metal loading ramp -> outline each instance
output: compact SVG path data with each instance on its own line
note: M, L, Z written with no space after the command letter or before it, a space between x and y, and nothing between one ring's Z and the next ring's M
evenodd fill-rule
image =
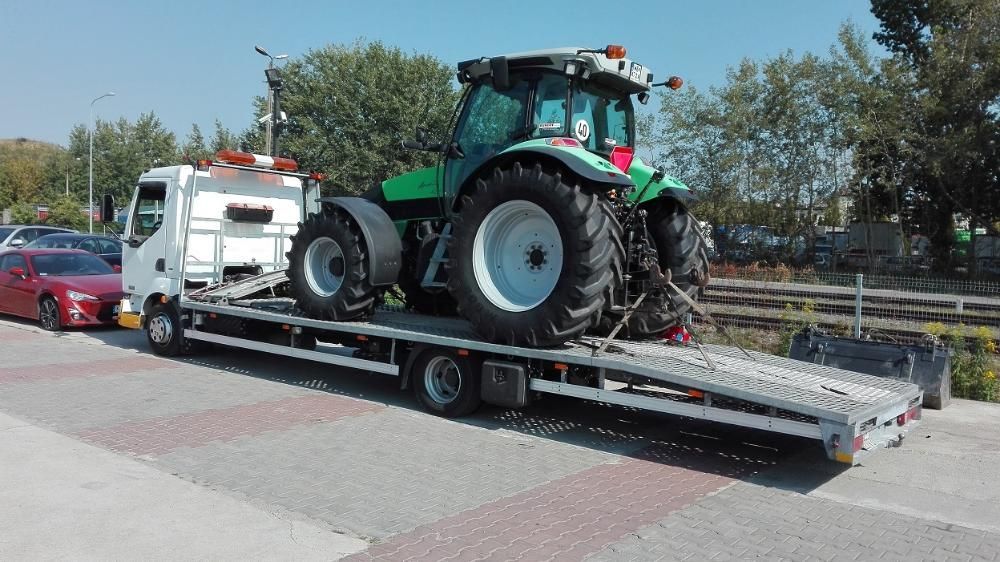
M703 346L704 354L695 346L681 347L660 340L643 342L613 341L604 352L594 353L603 340L587 337L553 348L525 348L483 342L463 319L434 317L384 308L366 321L338 322L310 319L297 314L290 299L234 300L222 305L187 300L183 306L195 311L230 315L293 326L455 348L468 349L516 359L531 359L599 369L602 374L598 388L536 378L529 379L531 390L711 420L823 440L829 456L845 462L856 462L862 448L854 439L864 437L864 450L895 444L911 426L910 412L917 408L912 420L919 419L920 390L916 385L751 351L749 358L738 348L716 345ZM648 384L663 386L667 393L651 393L642 383L614 389L604 381L622 381L630 376L649 380ZM231 338L214 338L208 341L232 344ZM682 394L686 388L698 392L689 396ZM842 443L855 443L853 451ZM254 345L241 346L257 350Z

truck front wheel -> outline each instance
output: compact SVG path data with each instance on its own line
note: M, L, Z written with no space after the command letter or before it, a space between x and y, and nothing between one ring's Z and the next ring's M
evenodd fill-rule
M169 303L157 303L151 310L147 321L146 330L147 338L151 349L156 355L170 357L180 355L182 351L182 345L183 329L176 308Z

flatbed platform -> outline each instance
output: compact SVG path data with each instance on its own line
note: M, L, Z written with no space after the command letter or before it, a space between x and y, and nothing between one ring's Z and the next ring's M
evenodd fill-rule
M542 361L596 369L602 374L596 388L559 380L530 379L530 390L564 395L822 439L831 458L854 463L863 451L897 443L919 418L921 393L916 385L755 352L746 355L740 349L716 345L680 346L664 341L635 342L614 340L604 351L596 352L603 340L587 337L552 348L527 348L484 342L464 319L435 317L384 308L365 321L335 322L297 316L290 300L273 298L215 302L183 301L182 307L200 314L223 315L304 328L391 340L393 345L414 343L478 351L495 357ZM270 352L293 351L296 356L320 360L322 352L291 349L188 329L186 337ZM368 359L339 358L325 362L400 375L398 361L389 358L390 365ZM626 382L612 390L610 381ZM854 450L843 443L856 439Z

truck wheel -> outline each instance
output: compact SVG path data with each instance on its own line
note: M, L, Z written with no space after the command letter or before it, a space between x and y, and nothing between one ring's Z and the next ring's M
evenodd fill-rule
M292 248L286 255L290 263L286 273L290 281L289 290L299 309L314 318L339 321L355 319L373 313L376 293L369 276L369 260L366 243L358 227L345 212L334 209L328 213L311 214L305 223L299 223L298 232L291 237Z
M662 269L670 271L672 282L694 300L699 289L707 284L709 277L709 263L705 242L697 226L697 222L682 204L672 201L664 203L650 212L647 222L658 256L658 260ZM690 305L671 289L666 288L649 295L632 315L627 324L619 333L619 337L627 339L645 339L659 336L667 329L683 321L683 316L690 311ZM597 332L607 336L622 317L622 313L615 311L604 311Z
M151 349L156 355L168 357L178 356L182 353L182 344L183 330L177 310L171 303L158 303L151 310L147 321L146 330L147 338Z
M454 232L449 242L449 291L458 303L459 310L488 341L512 345L547 346L559 344L579 336L595 322L601 311L612 273L609 267L613 235L597 196L584 190L579 183L557 172L544 170L540 163L527 170L516 162L511 167L495 169L489 179L478 179L472 192L462 197L461 211L453 219Z
M458 417L470 414L481 405L481 362L468 355L462 356L451 350L434 348L425 350L411 365L410 376L417 398L425 408L434 413L446 417Z

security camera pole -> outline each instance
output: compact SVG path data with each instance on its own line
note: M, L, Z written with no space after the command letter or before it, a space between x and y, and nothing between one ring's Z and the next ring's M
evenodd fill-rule
M272 153L272 138L275 120L280 118L280 114L277 113L273 106L272 88L268 87L267 109L270 113L265 122L265 153L268 155L273 155L277 153L276 147ZM285 59L289 56L284 54L272 56L262 47L255 45L255 51L260 54L269 58L269 63L268 70L274 69L274 61Z

